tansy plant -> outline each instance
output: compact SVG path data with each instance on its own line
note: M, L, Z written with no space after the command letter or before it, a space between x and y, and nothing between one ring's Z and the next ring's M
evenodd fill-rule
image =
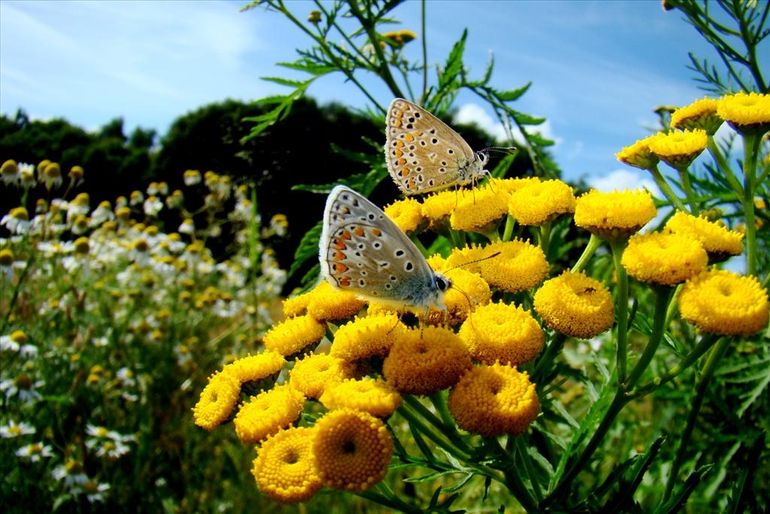
M699 101L675 111L666 129L619 151L618 159L652 174L663 195L658 200L647 190L576 193L571 186L542 172L540 150L533 150L534 177L505 178L505 164L488 181L472 189L453 188L419 198L398 199L383 209L423 252L431 267L454 284L444 295L445 309L422 309L363 299L323 281L283 302L284 319L264 334L262 352L233 362L213 374L193 410L194 423L210 431L231 420L236 435L255 455L251 471L260 492L281 503L314 502L335 490L358 495L395 512L448 512L453 509L542 512L738 511L767 508L767 450L768 323L766 209L768 159L763 137L770 126L769 95L741 91ZM314 46L289 66L313 76L305 82L281 81L297 89L288 96L271 98L276 110L257 121L256 133L270 125L316 78L338 71L370 98L375 113L385 105L360 83L359 73L369 73L383 80L395 96L408 95L428 107L448 106L460 87L476 91L510 123L521 124L522 116L504 105L522 92L499 92L489 86L490 72L480 81L468 81L462 61L465 33L430 86L427 77L425 30L380 32L393 2L315 2L315 10L301 16L280 0L250 3L281 14L311 38ZM766 7L740 5L738 23L755 23L740 33L747 39L766 18ZM382 176L376 163L371 174L350 180L367 194ZM318 233L310 233L298 251L298 261L316 255ZM406 49L422 44L423 63L409 64ZM410 88L412 74L422 79L422 89ZM743 158L732 158L728 148L742 148ZM729 258L732 271L719 267ZM570 247L583 252L572 259ZM661 160L673 173L660 170Z

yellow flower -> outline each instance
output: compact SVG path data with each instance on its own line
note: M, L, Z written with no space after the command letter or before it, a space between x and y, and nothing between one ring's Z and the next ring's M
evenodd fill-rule
M621 149L615 156L618 160L628 165L638 168L648 170L653 169L659 161L658 157L650 150L648 145L650 141L654 136L649 136L639 140L634 143Z
M530 382L528 374L520 372L514 367L499 364L475 367L464 375L451 391L448 402L449 408L459 427L465 430L488 437L493 437L505 434L518 435L524 432L539 414L539 402L534 384Z
M534 295L534 308L546 324L551 328L566 335L582 338L590 338L610 329L614 320L614 308L611 294L602 283L582 273L575 273L566 271L560 275L546 281Z
M312 297L312 290L299 295L287 298L283 302L282 307L283 315L289 318L306 314L308 305ZM324 284L326 281L323 281Z
M385 357L394 341L403 335L407 327L393 314L378 314L356 319L340 327L335 334L330 354L347 362L351 362L376 356Z
M429 394L453 386L471 366L471 360L468 351L456 334L450 330L444 328L428 326L423 328L409 330L406 335L395 342L383 364L383 374L388 382L399 392L411 394Z
M305 397L302 393L286 384L276 386L272 389L264 391L252 398L246 403L242 404L233 421L237 435L243 443L256 443L292 424L299 416L304 406Z
M281 431L270 437L260 446L257 457L253 461L252 473L261 492L277 501L289 503L305 501L314 495L322 486L315 464L315 456L312 449L315 432L313 428L302 427L302 428L293 427Z
M485 280L478 274L462 268L451 269L446 260L437 255L435 255L428 259L429 265L436 271L440 272L450 280L452 285L444 294L444 301L446 308L446 312L430 311L429 317L440 314L440 322L452 325L462 322L467 318L469 313L479 305L486 305L491 299L492 294L489 286Z
M323 485L339 490L356 491L363 491L373 486L382 480L387 472L393 451L393 442L386 426L381 420L367 413L348 409L339 409L328 413L316 423L316 433L313 444L313 450L316 460L316 465Z
M319 321L330 320L337 320L349 318L361 310L366 303L353 293L336 288L331 285L327 281L323 280L309 293L310 296L307 307L307 311L309 315Z
M544 335L542 329L528 311L520 307L503 303L494 303L479 308L474 313L462 326L458 334L468 348L472 357L485 364L492 364L499 362L516 366L526 363L534 359L542 350L544 343Z
M541 225L562 214L575 212L575 199L572 188L561 180L548 180L526 186L511 194L508 205L508 212L522 225Z
M739 92L735 94L723 96L718 100L717 111L718 115L739 131L752 130L756 129L762 131L766 130L770 124L770 95L754 93Z
M711 98L705 97L697 100L689 105L678 109L673 112L671 116L671 127L677 129L704 129L708 135L713 135L724 121L717 114L718 100Z
M227 365L223 368L222 372L228 374L238 380L239 384L243 384L247 382L258 381L267 378L276 373L278 373L286 362L282 355L273 351L266 351L256 355L251 355L238 359Z
M501 179L493 178L489 180L488 187L494 191L501 191L508 194L511 194L525 187L539 183L540 179L536 177L524 177L520 178L513 178Z
M290 374L290 385L303 393L306 397L318 399L327 387L349 377L351 371L345 362L328 354L310 354L295 362Z
M652 283L661 285L672 286L682 282L706 269L708 262L708 256L698 240L681 234L650 233L642 235L635 235L630 239L622 257L621 262L629 275L642 282Z
M493 190L489 185L469 191L459 197L457 203L450 216L451 229L472 232L488 232L507 213L508 199L510 194L505 191Z
M702 129L692 129L694 130L675 131L653 135L648 143L649 149L659 158L671 166L678 169L685 168L706 148L708 141L708 137L706 131Z
M452 211L457 204L458 200L458 192L454 190L445 190L425 197L421 205L421 212L424 218L428 219L430 223L430 227L434 229L447 222L450 216Z
M423 217L420 203L416 200L412 198L406 198L397 201L385 207L384 212L401 230L407 233L418 231L423 223Z
M348 408L369 413L374 416L382 418L390 416L399 406L401 402L400 394L384 380L365 377L359 380L353 379L347 379L328 386L320 398L321 403L329 410Z
M686 282L678 298L679 309L683 318L694 324L704 332L729 336L750 336L764 329L768 325L769 309L767 292L754 276L741 276L725 270L712 269L696 276Z
M548 271L548 264L541 249L527 242L516 239L508 242L497 242L481 247L469 247L453 251L448 260L449 266L461 266L467 270L480 273L481 277L492 287L508 292L517 292L532 288L541 282L545 277Z
M286 356L292 355L300 351L307 346L320 340L325 334L325 324L317 320L310 316L305 315L287 319L275 326L265 334L263 341L266 348Z
M706 217L696 217L678 210L668 221L665 226L665 230L699 241L708 254L710 258L718 262L724 260L729 256L742 254L743 249L742 240L744 235L739 232L730 230L720 223L711 222Z
M228 374L218 373L209 378L209 382L201 393L200 398L193 409L194 420L196 425L210 431L229 417L240 395L240 384L237 379Z
M648 191L640 189L631 191L627 190L622 191L604 192L593 190L586 192L577 199L574 220L576 225L602 237L614 239L627 237L641 228L655 216L656 212L652 197Z

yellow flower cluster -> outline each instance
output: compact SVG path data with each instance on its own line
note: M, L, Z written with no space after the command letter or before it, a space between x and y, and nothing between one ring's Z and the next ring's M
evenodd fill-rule
M671 166L678 169L687 167L706 147L708 142L708 136L705 130L701 129L686 130L664 133L659 133L649 138L647 144L651 152Z
M424 224L425 219L422 212L420 203L416 200L412 198L407 198L397 201L385 207L384 212L403 232L410 233L418 231Z
M401 400L400 394L391 386L382 380L368 377L361 379L347 379L327 387L320 398L321 403L329 410L344 408L350 408L358 411L367 412L375 417L385 418L391 415L399 407Z
M723 119L739 130L750 130L756 128L765 131L770 123L770 95L766 94L740 92L738 93L724 96L718 100L717 111L718 115Z
M614 307L609 290L600 282L582 273L575 273L566 271L557 277L547 280L535 294L534 301L534 308L546 324L553 329L567 335L580 338L588 338L593 337L609 329L614 321Z
M447 260L449 267L462 266L466 269L480 274L483 279L491 286L507 292L517 292L529 289L539 284L545 277L548 271L548 265L544 253L540 248L525 241L516 239L511 241L493 243L482 247L474 246L454 250Z
M306 293L286 299L283 305L284 316L292 317L306 314L318 321L337 320L349 318L355 314L363 308L364 302L353 293L332 287L327 281L321 281L311 290Z
M541 225L560 215L574 212L576 202L572 188L561 180L549 180L541 182L537 182L527 185L511 194L508 205L508 212L520 223L524 225Z
M710 221L704 217L696 217L678 210L668 221L665 226L666 230L698 241L703 247L713 261L719 262L731 256L742 254L743 249L743 234L734 230L730 230L721 224Z
M574 218L575 224L597 235L610 239L620 239L625 238L639 230L655 216L656 210L650 193L645 190L603 192L592 190L577 198Z
M677 233L650 233L631 237L623 254L621 262L629 275L642 282L668 286L676 285L705 270L708 263L708 256L698 240Z

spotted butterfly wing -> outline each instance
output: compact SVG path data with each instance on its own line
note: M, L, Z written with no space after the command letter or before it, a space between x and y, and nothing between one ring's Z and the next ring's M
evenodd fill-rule
M345 186L336 186L327 197L320 242L319 255L322 276L334 286L369 298L402 305L443 308L443 293L449 286L449 280L433 271L412 241L386 216L384 212L360 194Z
M484 168L487 158L484 152L475 153L463 138L454 130L432 114L421 107L404 99L396 98L391 102L387 115L385 154L388 170L397 185L406 196L436 191L452 186L462 185L479 180L488 173Z

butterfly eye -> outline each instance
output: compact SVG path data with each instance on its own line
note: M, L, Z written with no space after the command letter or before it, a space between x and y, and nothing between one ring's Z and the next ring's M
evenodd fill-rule
M447 290L451 285L451 282L447 279L441 276L437 275L435 276L436 284L437 288L441 291L443 292Z

